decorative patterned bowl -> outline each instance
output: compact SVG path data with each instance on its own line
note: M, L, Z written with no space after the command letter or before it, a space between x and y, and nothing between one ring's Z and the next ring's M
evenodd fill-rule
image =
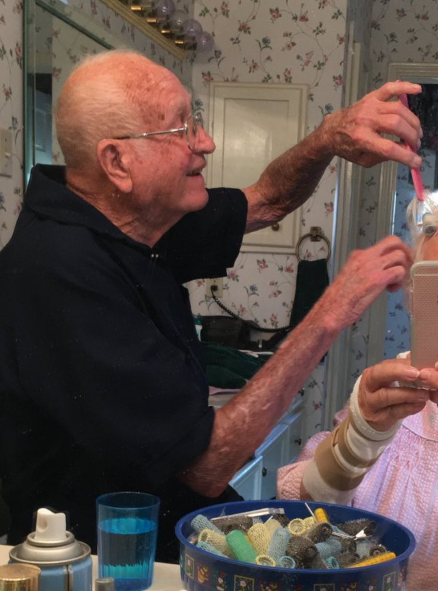
M303 501L245 501L211 506L189 514L180 520L176 526L176 535L180 542L180 558L181 576L184 588L191 591L404 591L409 558L415 548L415 539L411 532L397 522L376 514L354 508L331 504L308 502L313 511L319 507L324 508L333 524L358 519L371 519L375 521L378 529L376 534L387 549L395 553L397 557L386 562L364 567L345 569L315 570L281 568L255 565L217 556L199 548L188 541L189 536L193 533L191 522L196 515L201 514L209 518L255 510L266 507L283 508L288 519L309 517L309 513Z

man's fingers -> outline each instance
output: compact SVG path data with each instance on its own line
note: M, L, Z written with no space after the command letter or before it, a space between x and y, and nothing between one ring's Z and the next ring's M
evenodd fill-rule
M399 238L392 236L381 241L369 249L359 252L352 260L352 264L357 266L357 276L363 275L370 284L373 280L376 287L395 289L400 287L405 283L409 269L413 261L411 251Z
M364 164L371 166L377 163L387 160L393 160L410 167L411 168L417 168L421 166L422 158L417 153L410 150L404 144L400 144L389 139L383 138L376 134L374 138L369 142L367 148L373 153L370 156L373 160L369 162L365 161L367 157L364 152Z
M393 160L412 168L419 168L423 161L421 157L415 151L411 151L406 145L402 144L383 138L377 141L381 141L380 151L386 159Z
M421 93L422 89L421 85L405 81L392 81L388 82L379 88L369 94L374 96L378 99L384 101L388 101L393 98L403 93L410 94L417 94Z
M368 249L370 250L374 250L381 256L396 250L404 253L408 261L412 262L413 258L411 249L397 236L392 235L384 238Z
M342 123L348 127L353 144L361 148L351 154L356 162L365 166L370 166L386 160L394 160L411 167L419 167L422 161L420 156L416 154L419 139L422 135L421 125L417 116L399 101L390 100L398 97L401 93L418 94L421 90L421 86L407 82L391 82L368 94L363 99L346 111ZM381 136L385 134L397 137L412 148L411 152L406 146Z
M394 135L395 134L401 139L408 143L415 151L418 147L418 141L422 134L421 124L417 116L409 109L403 106L401 102L397 101L386 103L378 101L374 101L366 106L370 111L368 116L371 122L375 122L372 128L380 134L383 133Z

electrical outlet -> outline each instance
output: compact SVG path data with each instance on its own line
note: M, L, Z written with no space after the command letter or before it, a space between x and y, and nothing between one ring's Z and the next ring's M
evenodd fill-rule
M212 293L218 298L223 298L223 278L210 278L205 280L206 295L209 297L212 297Z

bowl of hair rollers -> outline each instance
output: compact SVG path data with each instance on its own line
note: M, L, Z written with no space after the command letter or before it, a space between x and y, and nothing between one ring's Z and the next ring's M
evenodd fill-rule
M175 531L180 543L180 563L183 586L190 591L400 591L405 588L409 557L415 549L415 538L408 529L394 521L377 514L350 507L316 502L262 500L258 501L244 501L211 506L189 514L178 522Z

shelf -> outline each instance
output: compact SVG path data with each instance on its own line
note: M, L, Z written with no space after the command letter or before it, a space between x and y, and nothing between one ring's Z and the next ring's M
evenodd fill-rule
M182 60L186 57L187 51L179 47L170 39L161 34L155 27L146 22L146 18L137 14L118 0L99 0L115 12L119 14L127 21L133 25L156 43L165 49L175 57L180 60Z

